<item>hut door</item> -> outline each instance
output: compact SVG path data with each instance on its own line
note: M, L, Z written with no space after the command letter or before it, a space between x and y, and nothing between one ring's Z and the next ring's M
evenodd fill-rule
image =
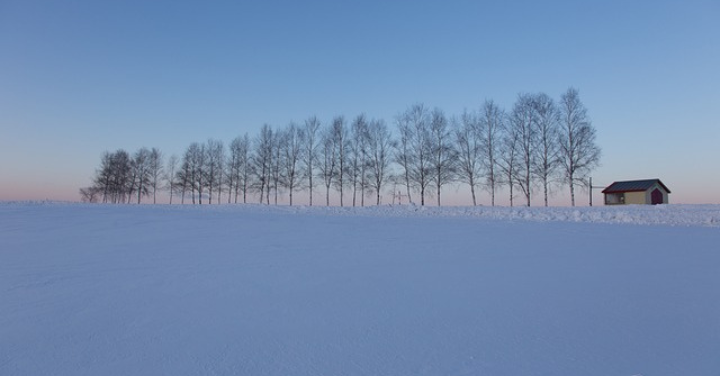
M663 204L663 196L662 192L658 189L657 188L651 192L651 201L652 205Z

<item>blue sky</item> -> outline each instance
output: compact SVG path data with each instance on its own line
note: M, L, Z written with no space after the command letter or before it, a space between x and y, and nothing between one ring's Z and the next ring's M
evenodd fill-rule
M660 177L672 190L671 203L720 203L720 116L720 47L720 3L713 1L562 2L394 1L226 1L67 1L0 0L0 200L54 199L78 200L77 188L88 185L103 152L123 148L131 152L143 146L160 148L166 155L179 154L192 142L214 138L228 142L241 133L256 134L263 122L278 127L316 115L326 121L337 114L353 117L362 112L392 124L393 117L417 101L442 108L450 116L478 107L487 97L509 110L519 93L545 92L557 99L570 86L578 88L595 126L603 153L602 165L593 176L596 184L605 185L617 180ZM555 198L566 204L563 190Z

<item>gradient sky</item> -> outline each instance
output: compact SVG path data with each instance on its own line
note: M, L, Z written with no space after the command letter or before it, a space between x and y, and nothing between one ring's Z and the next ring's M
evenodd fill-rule
M227 143L245 131L255 136L263 122L278 127L316 115L326 122L339 113L351 118L362 112L393 124L393 117L417 101L442 108L449 116L478 107L488 97L509 110L519 93L545 92L557 99L570 86L577 87L595 126L603 153L602 166L593 173L595 185L605 185L617 180L659 177L672 191L672 203L720 203L720 3L716 1L523 1L499 2L461 1L102 1L90 0L64 1L0 0L0 200L78 200L78 188L89 184L103 152L123 148L132 152L143 146L160 148L166 155L181 153L190 143L215 138ZM568 204L563 189L555 197L559 203Z

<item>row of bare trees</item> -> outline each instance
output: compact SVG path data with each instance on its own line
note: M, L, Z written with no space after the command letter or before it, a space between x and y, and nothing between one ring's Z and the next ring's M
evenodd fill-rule
M96 174L93 186L79 190L83 200L95 202L100 199L107 203L129 203L136 199L139 204L143 197L152 196L154 204L157 198L157 192L161 189L165 177L163 173L163 154L156 148L142 148L132 155L122 149L113 153L105 152L101 159L101 165Z
M557 103L547 94L520 94L512 109L506 112L490 99L477 109L449 119L439 108L430 109L422 104L414 104L395 118L397 137L393 136L385 122L360 115L351 120L339 115L323 126L317 117L310 117L301 124L292 122L284 128L274 128L266 124L253 139L247 134L236 138L226 147L221 141L213 140L189 145L181 157L171 156L165 164L160 150L143 148L131 155L123 150L104 154L92 187L80 189L84 201L118 203L141 202L142 198L152 196L155 204L157 191L165 189L171 202L179 195L181 203L220 203L224 194L227 203L247 202L254 197L262 203L278 203L280 194L287 195L292 206L296 192L307 191L309 204L313 206L316 189L324 191L325 205L330 205L331 191L337 195L340 205L364 206L366 198L373 197L374 204L381 204L381 195L391 182L403 185L409 201L425 205L427 196L434 195L440 206L443 186L460 183L469 186L473 205L477 205L479 190L487 190L492 206L500 189L507 186L511 206L515 204L516 192L521 194L525 205L530 205L533 197L540 193L546 206L552 190L562 184L570 188L571 205L575 206L575 186L586 184L587 176L599 164L600 150L595 141L595 132L577 90L569 88Z
M406 194L412 202L413 193L419 194L419 204L424 205L428 189L434 188L437 205L441 205L441 188L446 185L459 182L469 185L473 204L477 205L477 190L484 187L489 193L491 205L495 205L497 190L503 186L508 188L510 206L514 205L517 190L521 192L525 205L530 206L535 190L540 190L544 205L548 206L551 190L562 183L570 188L571 205L575 206L575 187L587 185L588 175L600 162L600 149L595 141L595 132L576 89L571 88L562 95L558 104L545 93L519 95L511 111L506 112L491 100L486 101L477 111L465 111L460 117L449 120L440 109L429 110L422 104L413 105L397 118L398 134L395 161L400 168L399 174L406 188Z

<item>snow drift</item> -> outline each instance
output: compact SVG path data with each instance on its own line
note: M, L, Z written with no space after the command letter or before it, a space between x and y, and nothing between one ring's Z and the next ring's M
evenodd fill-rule
M719 206L604 207L590 208L422 208L418 207L326 208L245 206L115 206L48 203L0 203L0 375L155 375L159 374L288 375L714 375L720 373L720 239Z

